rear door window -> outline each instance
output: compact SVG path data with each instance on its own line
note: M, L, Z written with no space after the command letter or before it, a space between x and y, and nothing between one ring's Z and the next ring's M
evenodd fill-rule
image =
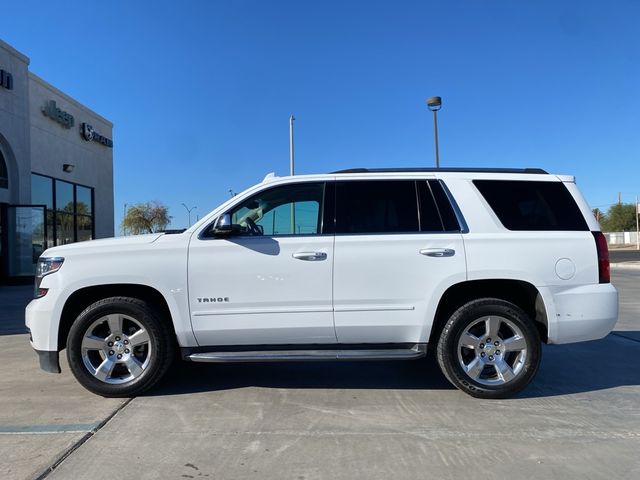
M427 183L436 202L443 226L444 231L451 232L459 232L461 228L451 203L444 189L442 182L438 180L429 180Z
M523 181L499 180L474 180L473 182L505 227L510 230L521 231L588 231L588 226L580 210L570 193L562 182Z
M336 182L336 234L410 233L419 231L418 206L416 186L415 181L391 180L373 180L365 181Z

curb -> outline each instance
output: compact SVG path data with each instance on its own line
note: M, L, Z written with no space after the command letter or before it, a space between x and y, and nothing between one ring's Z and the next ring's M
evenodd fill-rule
M611 263L610 266L613 269L640 269L640 262L621 262L617 263Z

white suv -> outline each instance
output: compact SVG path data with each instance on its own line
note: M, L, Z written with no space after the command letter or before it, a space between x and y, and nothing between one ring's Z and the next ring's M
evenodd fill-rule
M418 359L433 350L446 377L459 389L479 398L505 398L522 389L533 379L541 359L541 343L556 344L598 339L608 334L617 320L618 294L610 282L607 244L573 177L552 175L538 169L357 169L326 174L278 178L269 174L264 181L229 200L186 231L100 240L51 248L39 259L35 298L26 309L26 321L43 370L60 373L58 354L65 347L70 368L82 386L102 396L132 396L151 388L163 377L177 353L185 360L200 362L239 362L327 360Z

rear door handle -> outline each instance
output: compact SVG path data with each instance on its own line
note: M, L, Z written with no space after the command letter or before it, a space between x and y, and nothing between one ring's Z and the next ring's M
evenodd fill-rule
M455 250L446 248L427 248L419 250L419 253L426 256L435 257L450 257L455 255Z
M324 252L297 252L292 255L295 259L310 261L318 261L327 259L327 254Z

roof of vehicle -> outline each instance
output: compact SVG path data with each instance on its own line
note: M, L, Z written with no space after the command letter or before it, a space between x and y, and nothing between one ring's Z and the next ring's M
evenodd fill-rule
M533 174L548 174L548 172L539 168L465 168L461 167L433 168L410 167L412 168L355 168L329 172L332 174L367 173L391 173L395 172L402 173L433 172L454 172L477 173L490 173Z

